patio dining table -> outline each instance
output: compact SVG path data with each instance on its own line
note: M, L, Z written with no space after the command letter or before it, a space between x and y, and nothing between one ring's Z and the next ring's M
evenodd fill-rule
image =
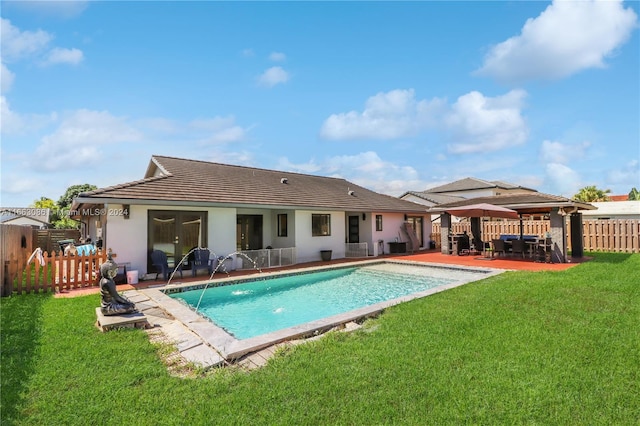
M533 258L535 254L538 250L540 246L541 241L538 239L539 240L531 241L525 241L525 243L527 247L527 253L528 257Z

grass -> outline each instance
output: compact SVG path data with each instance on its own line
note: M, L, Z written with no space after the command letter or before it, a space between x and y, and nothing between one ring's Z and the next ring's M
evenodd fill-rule
M159 355L163 349L150 343L147 334L139 330L125 330L101 333L94 326L98 295L62 300L45 294L7 298L0 301L2 326L1 405L2 424L31 425L56 424L133 424L137 425L230 424L540 424L637 425L640 421L640 255L591 253L593 260L562 272L510 272L389 309L379 318L368 321L360 332L328 334L321 339L283 351L261 369L250 373L222 368L187 379L170 376Z

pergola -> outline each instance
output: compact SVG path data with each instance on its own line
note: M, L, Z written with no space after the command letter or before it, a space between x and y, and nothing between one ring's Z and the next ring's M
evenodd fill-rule
M443 253L448 253L448 236L451 225L451 215L446 211L453 208L484 203L503 207L514 210L518 213L521 221L524 215L548 215L550 219L550 231L552 242L553 258L558 259L563 262L568 262L567 247L566 216L570 217L572 257L579 257L583 256L582 219L581 210L592 210L597 208L588 203L572 200L564 197L532 192L530 193L510 194L472 198L434 206L427 210L428 213L441 214L441 245ZM472 229L480 226L480 217L471 217Z

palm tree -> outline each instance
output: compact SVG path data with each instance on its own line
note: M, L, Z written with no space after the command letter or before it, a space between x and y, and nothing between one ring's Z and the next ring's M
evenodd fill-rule
M598 188L594 185L581 188L578 193L573 196L573 199L577 201L590 202L609 201L609 198L607 194L611 193L611 189L602 190Z
M633 187L629 193L628 196L628 200L640 200L640 192L637 188Z

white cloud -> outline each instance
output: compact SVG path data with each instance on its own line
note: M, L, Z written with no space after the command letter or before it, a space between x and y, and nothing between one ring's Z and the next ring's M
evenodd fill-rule
M260 167L258 163L255 158L255 153L245 150L232 152L224 150L218 150L202 159L209 161L217 163L240 165L250 167Z
M50 50L46 56L44 61L44 65L52 65L61 63L65 63L73 65L79 64L83 59L83 52L76 48L67 49L65 48L55 48Z
M15 76L5 65L4 63L1 63L0 66L1 67L0 72L1 93L5 93L9 91L12 87Z
M27 133L36 131L49 124L57 118L55 112L49 115L27 114L21 114L12 110L11 109L5 96L0 96L0 133L4 135L11 135Z
M360 113L356 111L331 115L323 124L320 131L321 137L332 140L377 139L395 139L414 135L420 130L433 124L444 102L436 98L430 101L425 100L417 101L413 89L404 90L396 89L385 93L381 92L367 99L364 111Z
M550 163L546 165L546 180L549 181L549 186L555 190L553 192L567 197L571 197L578 192L581 186L581 180L579 175L576 171L565 165L556 163Z
M49 44L54 39L52 35L42 30L32 31L22 31L18 28L12 25L8 19L1 18L1 42L3 69L3 78L6 76L4 62L12 62L29 58L39 58L39 62L43 65L53 65L61 63L76 65L83 60L83 52L76 48L65 48L55 47L49 50ZM6 72L11 72L7 68Z
M12 25L9 20L2 18L0 22L2 58L3 61L13 61L42 52L53 38L53 36L43 30L31 31L23 31Z
M375 152L369 151L353 155L336 156L327 158L319 163L314 160L306 163L296 164L292 163L286 158L280 159L277 169L295 172L342 178L371 190L394 196L399 196L409 188L425 188L426 183L420 180L417 172L413 167L397 165L383 160Z
M521 114L521 109L526 92L522 90L513 90L504 95L492 98L475 91L459 97L444 121L446 127L451 133L453 141L448 146L449 152L458 154L467 153L493 151L511 147L525 143L528 136L528 129L525 121Z
M42 138L42 142L36 150L33 163L33 168L48 171L55 171L85 167L110 160L109 155L104 155L104 147L124 142L134 142L142 140L142 133L130 125L125 117L116 117L105 111L77 110L64 119L55 132Z
M275 66L268 69L262 74L258 78L258 84L262 86L268 87L272 87L278 84L285 83L290 79L289 73L279 66Z
M540 155L543 162L552 163L567 164L570 160L584 157L588 148L591 146L591 142L586 141L580 144L565 144L554 141L544 140L540 149Z
M251 57L255 56L253 49L247 48L241 51L242 56L247 57Z
M2 183L1 187L3 193L12 194L22 194L22 193L34 191L44 186L41 180L32 176L25 176L21 174L9 173L2 173Z
M284 53L278 52L272 52L269 56L269 60L276 62L286 61L286 56Z
M628 186L629 192L633 186L640 190L640 171L639 162L636 158L628 162L622 167L610 170L607 175L607 182L620 186Z
M16 113L11 110L8 102L4 96L0 96L0 130L1 134L15 134L20 132L24 127L24 120Z
M216 144L236 142L242 141L246 136L248 130L240 126L235 123L235 117L231 116L225 117L216 117L208 119L197 119L189 123L189 127L202 133L199 140L200 144Z
M632 8L623 8L621 0L601 1L588 0L582 1L556 1L550 5L536 18L527 20L520 34L494 46L485 57L484 65L475 72L480 75L494 77L505 82L520 82L532 79L556 79L568 76L588 68L601 68L605 66L604 59L609 56L619 47L627 41L632 31L637 25L637 17Z

